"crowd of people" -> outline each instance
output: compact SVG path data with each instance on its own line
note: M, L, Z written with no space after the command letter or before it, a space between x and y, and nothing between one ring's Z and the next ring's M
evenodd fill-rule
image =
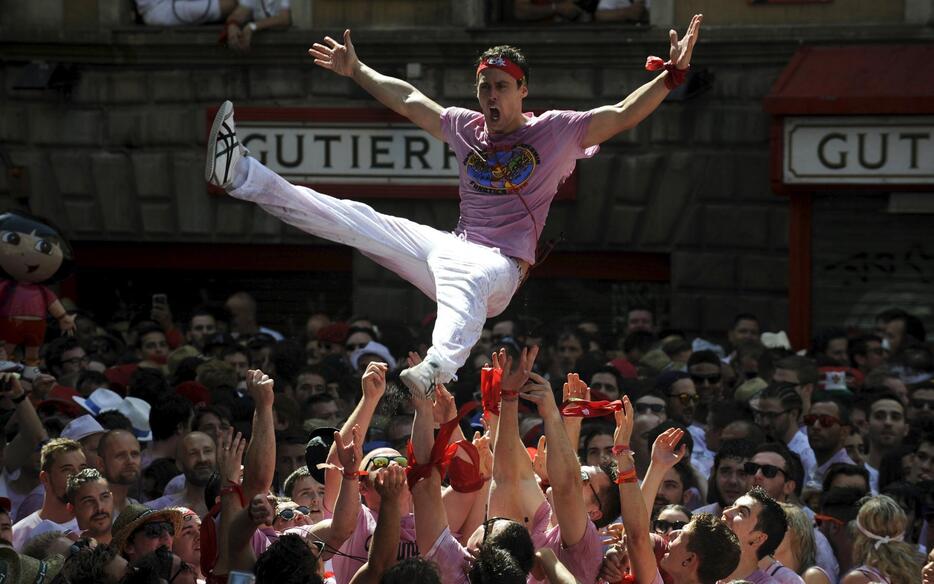
M6 440L0 472L0 565L19 582L215 582L250 575L258 582L633 582L726 582L834 584L921 583L923 554L934 548L934 361L920 320L899 309L880 312L875 332L823 330L807 351L793 352L782 334L763 332L755 315L739 314L727 332L726 347L670 329L658 330L652 310L634 307L618 334L582 318L553 326L505 316L488 323L458 378L425 394L407 390L397 375L424 355L431 319L418 328L382 326L363 316L335 322L325 313L312 314L300 340L259 325L255 300L240 291L220 307L198 307L179 322L161 294L146 315L103 323L78 309L74 337L50 330L39 367L3 374L0 401Z

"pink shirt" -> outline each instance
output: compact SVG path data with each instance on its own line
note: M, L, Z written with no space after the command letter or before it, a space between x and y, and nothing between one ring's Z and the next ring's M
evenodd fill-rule
M455 232L465 236L468 241L499 249L505 255L534 263L536 246L553 199L560 184L573 172L577 159L591 157L599 150L598 146L583 149L580 145L589 127L591 112L549 111L539 116L527 113L528 122L521 128L507 135L487 133L483 113L452 106L441 113L443 137L455 153L460 165L460 218Z
M29 316L45 319L49 306L54 300L54 296L44 285L26 282L14 282L6 279L0 281L0 298L4 301L0 308L0 316L5 317L20 316L18 317ZM10 293L11 286L15 286L9 299L5 298L6 294Z
M602 540L594 523L588 519L585 532L581 540L571 546L566 546L562 543L560 525L548 528L552 511L550 504L546 500L539 508L533 520L531 532L533 543L536 550L543 548L550 548L570 572L581 582L595 582L602 562L604 552ZM530 575L527 582L537 584L545 582L534 578Z
M376 518L368 507L361 504L358 520L353 533L340 549L341 555L334 555L332 559L333 571L338 582L349 582L356 572L367 560L372 538L376 527ZM415 537L415 522L413 514L408 514L401 519L401 527L400 540L397 555L397 560L405 559L419 555Z

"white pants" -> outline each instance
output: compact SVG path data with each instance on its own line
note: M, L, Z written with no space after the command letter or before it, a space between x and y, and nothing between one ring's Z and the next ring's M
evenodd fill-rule
M234 187L228 193L236 198L256 203L273 216L310 234L350 246L409 281L438 304L436 320L428 355L436 358L441 367L441 382L448 382L466 361L473 346L479 339L485 320L505 310L518 286L520 274L517 262L495 249L469 242L453 234L415 223L406 219L380 214L367 205L351 200L336 199L307 188L293 185L251 157L244 157L238 162Z

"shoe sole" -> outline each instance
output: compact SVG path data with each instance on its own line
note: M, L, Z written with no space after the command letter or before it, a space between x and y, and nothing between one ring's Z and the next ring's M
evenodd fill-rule
M400 379L407 388L412 396L417 399L432 399L434 392L434 387L433 383L425 392L420 387L417 378L414 374L410 374L410 369L405 369L400 374Z
M225 120L229 117L233 109L233 103L229 100L222 103L214 119L208 139L207 148L207 155L205 171L205 180L210 183L221 187L211 179L215 177L214 168L216 162L217 142L217 137Z

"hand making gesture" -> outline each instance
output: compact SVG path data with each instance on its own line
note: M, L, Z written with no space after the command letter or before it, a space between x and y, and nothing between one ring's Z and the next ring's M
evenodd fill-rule
M556 416L560 418L560 412L554 398L554 394L550 385L544 378L536 373L530 373L530 382L522 387L522 391L519 395L524 399L532 402L536 404L539 415L543 420L547 419L551 416Z
M669 30L669 35L671 44L670 53L670 61L679 69L687 69L690 64L691 57L693 49L698 37L700 26L703 20L703 14L695 14L692 18L684 37L679 40L677 33L674 29Z
M346 479L355 475L363 458L362 449L361 431L359 425L355 424L352 429L352 439L350 443L345 444L339 432L334 431L334 444L338 458L343 469L343 474Z
M274 380L260 370L248 370L246 380L247 390L253 399L257 409L264 408L271 408L274 400Z
M530 378L532 368L539 351L538 346L524 348L521 353L518 365L515 364L504 348L492 355L493 369L502 369L501 391L507 394L514 394L522 388Z
M669 428L659 435L653 444L651 456L653 464L659 465L666 470L673 467L682 460L687 451L687 445L682 443L676 452L676 448L684 435L684 431L677 428Z
M614 446L629 446L634 422L633 408L628 396L623 396L622 401L622 409L615 412L616 429L614 433Z
M247 442L239 431L234 434L234 429L231 427L219 437L219 441L218 450L216 455L217 465L219 474L225 485L232 483L239 485L242 477L242 461Z
M315 64L343 76L352 76L355 69L359 63L351 38L351 32L348 28L344 33L343 38L344 44L339 43L329 36L324 37L324 44L315 42L308 52L314 59Z
M361 383L364 399L375 403L379 401L385 393L386 385L386 378L388 367L387 363L375 362L368 363L368 365L361 379Z

